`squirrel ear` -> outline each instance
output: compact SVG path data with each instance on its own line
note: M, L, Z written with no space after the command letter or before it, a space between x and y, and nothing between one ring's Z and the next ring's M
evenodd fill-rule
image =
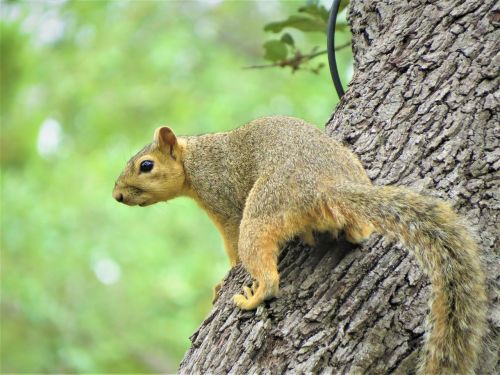
M174 133L169 127L164 126L156 129L154 137L154 140L160 150L166 154L168 154L175 159L174 152L175 147L176 149L177 143L177 139Z

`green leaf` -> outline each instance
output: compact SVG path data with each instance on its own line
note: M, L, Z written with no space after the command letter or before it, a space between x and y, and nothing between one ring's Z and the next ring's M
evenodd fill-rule
M329 17L329 11L323 6L316 3L312 3L298 9L299 13L300 12L306 13L325 22L327 22Z
M286 59L288 52L286 45L282 41L278 40L271 40L266 42L263 46L265 50L264 58L273 62Z
M288 33L286 33L282 35L281 40L284 43L288 45L293 47L294 45L294 40L292 36Z
M349 24L348 26L347 22L337 21L336 25L335 26L336 31L349 31Z
M343 9L344 9L348 6L349 2L349 0L342 0L339 6L339 13L343 11Z
M327 24L324 20L317 18L313 19L305 16L292 15L287 19L283 21L275 22L265 25L264 30L276 33L281 32L285 27L294 28L306 32L326 32L326 28Z

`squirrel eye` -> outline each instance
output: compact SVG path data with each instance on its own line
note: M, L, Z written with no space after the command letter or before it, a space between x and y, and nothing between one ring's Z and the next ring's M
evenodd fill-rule
M149 172L153 169L154 163L153 161L149 160L144 160L146 161L142 161L140 165L140 171L143 172Z

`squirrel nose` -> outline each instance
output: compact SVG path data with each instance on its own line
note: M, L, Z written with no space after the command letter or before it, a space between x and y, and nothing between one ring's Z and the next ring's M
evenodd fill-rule
M123 202L123 200L124 198L122 193L114 193L113 195L115 199L119 202Z

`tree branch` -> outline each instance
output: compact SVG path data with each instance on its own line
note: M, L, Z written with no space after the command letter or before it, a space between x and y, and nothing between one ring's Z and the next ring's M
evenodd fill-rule
M295 71L300 69L300 65L310 61L315 58L319 56L327 53L327 50L323 50L321 51L315 52L308 54L303 54L297 51L294 56L288 59L282 60L271 64L255 65L244 67L244 69L260 69L276 67L281 67L283 68L289 66ZM335 51L338 51L351 45L351 41L349 41L335 48Z

